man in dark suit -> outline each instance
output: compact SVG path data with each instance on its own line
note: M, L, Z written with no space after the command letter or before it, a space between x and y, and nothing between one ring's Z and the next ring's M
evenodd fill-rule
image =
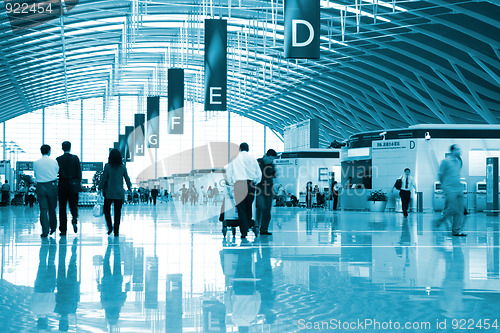
M159 192L155 185L154 187L151 191L151 197L153 201L153 204L156 205L158 194L159 196Z
M59 202L59 212L60 224L59 228L61 236L66 236L67 228L67 204L69 203L70 210L72 215L72 223L74 232L77 233L78 203L78 198L81 187L81 183L82 175L80 161L76 155L70 154L71 144L68 140L62 143L62 148L64 154L56 158L59 165L59 184L58 188Z

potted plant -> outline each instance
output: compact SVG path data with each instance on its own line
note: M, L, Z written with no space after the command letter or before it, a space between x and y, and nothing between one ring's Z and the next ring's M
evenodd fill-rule
M371 191L367 199L368 201L368 207L371 212L381 212L385 211L386 205L387 205L388 197L386 193L381 190Z

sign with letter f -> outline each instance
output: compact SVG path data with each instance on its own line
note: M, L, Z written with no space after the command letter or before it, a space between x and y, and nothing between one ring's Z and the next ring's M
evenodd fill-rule
M184 70L179 68L169 68L168 71L168 131L169 134L184 134Z
M284 0L284 6L285 30L284 34L285 42L285 58L320 59L320 0Z

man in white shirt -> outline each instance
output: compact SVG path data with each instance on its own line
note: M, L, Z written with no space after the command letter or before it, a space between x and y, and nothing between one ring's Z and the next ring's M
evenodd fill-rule
M252 206L255 194L255 185L261 181L262 174L257 160L248 153L249 149L249 145L246 142L240 143L239 154L234 160L230 162L226 169L226 176L229 184L234 184L235 200L238 213L241 236L242 240L246 238L248 232L248 228L252 226Z
M401 189L399 190L399 194L401 199L404 218L408 218L408 209L411 197L411 191L412 187L416 193L416 186L414 182L414 178L410 175L411 172L409 168L404 169L404 175L403 175L398 179L401 179Z
M58 187L57 182L59 166L56 160L49 158L51 150L50 146L45 144L41 146L40 150L42 154L42 158L34 162L34 174L36 182L36 192L40 208L40 221L42 228L41 238L48 237L49 231L52 235L55 231L57 226L56 213Z

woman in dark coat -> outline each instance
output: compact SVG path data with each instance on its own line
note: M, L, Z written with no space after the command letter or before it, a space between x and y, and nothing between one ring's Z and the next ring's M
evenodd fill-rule
M108 163L105 165L101 181L99 188L102 192L104 197L104 203L103 210L108 229L108 236L114 231L114 236L119 237L119 228L121 216L121 211L124 200L125 192L123 186L123 182L124 178L130 192L131 188L131 182L125 166L122 161L122 157L120 151L117 149L112 149L109 154ZM114 206L114 227L111 221L111 216L110 209L112 202Z

